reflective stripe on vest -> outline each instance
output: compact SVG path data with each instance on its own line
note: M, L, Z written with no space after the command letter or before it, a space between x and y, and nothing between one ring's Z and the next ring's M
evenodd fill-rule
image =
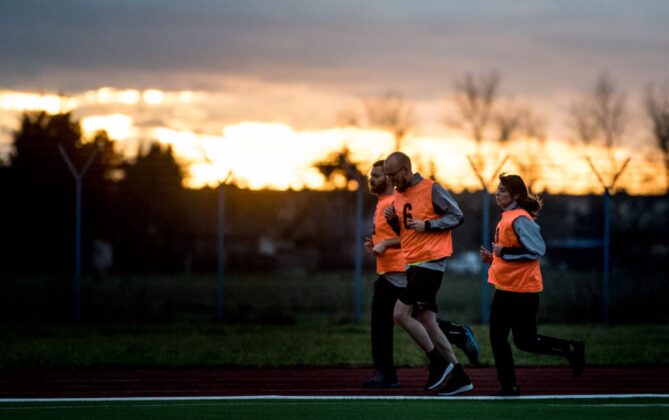
M388 195L386 196L379 196L374 216L374 225L372 239L375 245L389 239L397 238L398 236L392 229L386 220L384 213L385 209L393 203L394 195ZM388 247L381 256L376 256L376 270L379 274L391 272L404 272L406 269L406 262L402 250L398 247Z
M503 290L515 292L539 292L543 290L542 276L541 274L539 260L511 261L507 261L493 254L493 260L488 272L488 282ZM528 217L531 221L533 219L528 212L522 209L516 209L503 212L502 217L496 228L495 238L495 242L504 247L521 247L523 246L513 228L513 221L519 217Z
M402 192L395 192L395 211L399 218L401 229L400 235L401 247L408 264L414 264L441 259L452 255L453 251L451 232L447 231L424 232L420 233L408 228L407 224L410 219L431 220L442 217L434 211L432 200L432 188L435 182L428 179L423 179L417 184Z

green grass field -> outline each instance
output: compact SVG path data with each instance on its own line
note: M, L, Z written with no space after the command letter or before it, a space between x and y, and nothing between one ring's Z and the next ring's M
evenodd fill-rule
M274 400L261 399L245 400L188 400L174 401L154 400L150 401L42 402L0 403L0 417L4 419L20 419L37 418L45 420L56 419L76 420L81 419L183 419L187 418L208 419L342 419L352 420L399 419L483 419L494 418L498 420L507 419L586 419L590 420L609 419L667 418L669 414L669 398L626 398L622 399L552 399L505 401L491 400L468 400L427 399L387 400L360 399L352 400L308 400L304 399Z
M81 315L83 323L94 324L172 323L189 322L201 324L214 322L216 311L216 277L211 275L112 275L100 278L84 277L82 282ZM229 274L225 277L224 317L226 322L236 324L297 324L305 318L320 317L335 322L353 321L354 312L354 281L352 272L296 272ZM72 277L51 273L39 275L5 275L0 282L0 319L3 324L66 324L74 321ZM601 319L601 273L546 270L539 316L539 323L598 323ZM613 324L628 323L662 324L669 322L669 314L665 308L669 285L662 272L650 275L625 272L614 273L610 289L610 318ZM479 276L446 273L438 297L439 315L463 322L476 324L481 322L480 306L481 286ZM361 313L369 313L375 274L366 272L362 280Z
M316 318L291 325L208 325L186 324L160 325L104 325L17 327L0 326L0 369L42 368L131 367L190 367L243 366L254 367L335 366L344 367L369 366L371 362L369 321L365 319L359 324L333 322ZM669 360L669 325L630 325L606 327L599 325L564 325L548 324L541 326L540 331L545 334L584 340L587 344L588 365L666 366ZM403 330L396 326L395 343L396 363L400 366L424 367L426 361L425 356ZM514 347L515 360L518 366L548 365L565 364L561 359L516 351ZM492 366L493 362L486 327L473 325L481 350L481 361L484 366Z
M71 279L49 274L5 278L0 284L0 311L3 316L0 325L0 369L45 368L127 367L294 366L370 366L369 310L374 276L368 273L363 278L361 322L354 322L354 287L351 272L286 273L231 275L226 277L224 323L215 322L215 300L216 280L214 276L112 276L99 279L84 278L82 298L82 325L72 325ZM566 273L548 270L539 318L539 331L544 334L587 341L588 365L629 365L656 366L669 364L669 325L658 318L651 323L601 325L594 323L573 322L581 316L598 312L596 288L598 277L592 273ZM439 296L440 317L471 324L481 345L481 360L484 366L492 366L487 327L479 325L480 284L476 276L446 274ZM396 328L396 361L399 366L424 366L426 357L401 329ZM564 361L516 351L515 358L517 366L560 364ZM651 304L639 294L634 297L638 313ZM644 290L658 300L667 296L646 285Z

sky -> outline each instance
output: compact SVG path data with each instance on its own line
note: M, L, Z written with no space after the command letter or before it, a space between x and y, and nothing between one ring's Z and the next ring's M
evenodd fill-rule
M121 132L118 145L129 150L136 137L163 133L160 142L190 142L198 146L181 146L184 160L191 159L208 144L224 153L223 143L242 132L260 142L256 136L287 138L293 142L322 142L322 153L312 152L308 159L345 145L355 148L360 136L378 138L381 145L359 155L365 161L376 159L392 146L392 141L370 130L357 134L338 127L337 118L343 111L358 110L365 99L389 90L397 91L414 105L417 121L410 140L418 145L430 138L460 140L445 123L454 82L468 72L481 75L495 70L501 75L501 94L530 105L547 120L550 138L568 141L564 116L574 99L591 90L597 77L606 72L627 95L631 117L625 147L653 149L639 106L647 83L669 83L669 2L662 0L517 1L381 0L334 1L298 0L190 0L114 0L3 0L0 4L0 135L0 153L7 154L18 111L45 106L45 95L65 94L73 100L67 106L57 97L58 109L73 109L75 114L90 126ZM448 172L467 171L463 152L458 167ZM220 164L216 174L226 173L233 168Z

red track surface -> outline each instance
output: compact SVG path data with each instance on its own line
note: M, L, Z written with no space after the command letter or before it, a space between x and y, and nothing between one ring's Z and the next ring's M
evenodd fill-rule
M62 370L0 371L0 398L26 398L49 397L63 398L80 397L141 397L180 396L243 396L266 395L343 396L367 395L404 396L432 395L422 389L427 377L426 369L400 369L398 373L402 386L392 390L364 390L359 385L371 374L371 369L305 368L247 369L223 368L205 369L128 369ZM581 377L573 378L568 368L543 367L539 368L517 368L517 376L523 395L600 394L669 394L669 367L653 368L587 368ZM498 389L495 368L467 368L476 389L465 395L490 395Z

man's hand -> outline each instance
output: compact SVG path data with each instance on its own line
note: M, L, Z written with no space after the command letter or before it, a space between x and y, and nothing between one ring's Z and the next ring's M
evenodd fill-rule
M364 240L363 244L368 254L373 254L373 250L374 244L371 237L366 237Z
M375 256L380 256L385 252L386 246L386 242L384 241L378 244L373 247L372 252Z
M387 220L391 220L397 217L397 216L395 212L394 203L391 203L391 205L387 207L384 211L384 216Z
M483 263L492 263L493 257L492 253L488 250L485 248L481 246L480 249L480 258Z
M501 257L501 253L503 248L504 247L500 245L494 242L493 241L492 246L494 255L498 257Z
M407 224L409 228L417 232L425 232L425 220L417 219L410 219Z

